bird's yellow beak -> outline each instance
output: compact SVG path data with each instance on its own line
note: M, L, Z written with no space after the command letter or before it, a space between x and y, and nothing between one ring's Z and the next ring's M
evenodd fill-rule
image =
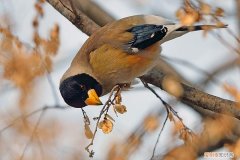
M102 105L102 103L99 98L95 90L94 89L90 89L88 92L88 97L85 101L86 104L89 105Z

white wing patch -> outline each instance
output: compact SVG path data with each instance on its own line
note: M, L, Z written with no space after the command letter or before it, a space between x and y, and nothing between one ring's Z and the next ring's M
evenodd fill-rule
M137 48L131 48L133 53L135 53L139 52L139 49Z

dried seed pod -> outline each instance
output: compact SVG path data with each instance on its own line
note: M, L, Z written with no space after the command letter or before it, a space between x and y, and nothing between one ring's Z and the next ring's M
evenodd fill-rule
M104 119L104 120L100 122L98 127L103 131L103 133L107 134L111 132L113 128L113 123L108 119Z
M121 104L115 104L114 107L117 112L121 114L125 113L126 112L127 112L126 106Z
M217 8L215 11L215 15L220 17L224 16L224 10L221 8Z
M208 14L206 15L210 14L212 9L210 5L205 3L201 3L200 6L200 11L204 14Z

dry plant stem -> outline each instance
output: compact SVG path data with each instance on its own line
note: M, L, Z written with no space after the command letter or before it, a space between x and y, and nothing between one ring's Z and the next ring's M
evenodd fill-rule
M45 106L41 108L40 108L29 113L24 115L22 115L18 117L13 120L12 121L12 122L0 130L0 134L6 130L11 127L19 120L24 117L25 118L29 118L31 116L35 115L35 114L46 110L55 109L67 109L67 107L63 106Z
M50 4L58 11L78 28L83 32L88 35L90 35L98 29L100 27L97 24L90 19L84 14L79 10L77 10L78 14L79 15L75 15L73 11L68 8L59 0L48 0L46 1Z
M205 85L207 85L215 76L227 71L233 67L239 65L240 63L240 59L238 58L236 59L230 60L224 63L220 66L212 71L206 79L205 79L201 82L200 83L200 84Z
M204 75L206 75L208 77L212 76L211 78L211 82L212 81L217 84L220 84L220 81L213 76L211 74L195 65L194 64L187 61L187 60L176 58L164 56L162 55L161 57L165 60L174 62L175 64L177 63L196 71L196 72L201 73Z
M93 155L94 153L92 149L90 152L89 147L92 146L97 132L99 123L103 114L108 111L108 109L115 99L116 97L116 93L115 95L112 100L112 97L114 92L119 92L120 88L119 84L118 86L117 84L116 86L114 86L110 93L108 100L106 101L98 117L97 121L93 135L93 136L90 143L85 147L85 150L89 153L89 157L93 157Z
M51 89L52 94L55 102L56 106L60 106L60 102L59 98L57 94L57 90L55 86L53 81L52 76L51 76L49 71L47 71L47 76L46 74L48 82Z
M185 127L185 125L182 121L182 119L178 114L173 108L172 106L171 106L160 97L156 92L156 91L149 86L148 83L144 82L146 81L141 80L145 87L151 91L162 103L166 109L168 115L170 114L168 113L173 113L174 116L177 117L180 122L181 122L185 129L191 131L186 125Z
M155 153L157 148L158 142L159 144L160 137L162 134L164 128L169 117L169 115L168 113L165 119L162 127L159 133L158 134L157 140L154 145L154 148L152 152L152 156L151 156L150 160L153 160L155 156Z
M229 49L233 51L235 53L240 54L240 50L229 43L218 33L212 33L213 37L220 41L221 43Z
M25 153L27 150L27 149L33 140L34 134L36 134L37 130L43 116L46 111L47 110L42 110L36 124L35 125L30 138L25 146L21 156L19 160L23 160Z

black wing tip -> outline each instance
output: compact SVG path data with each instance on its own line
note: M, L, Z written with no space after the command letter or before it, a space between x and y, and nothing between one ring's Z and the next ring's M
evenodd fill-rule
M132 33L134 35L134 39L127 44L129 44L131 48L144 49L154 44L162 39L167 34L168 30L164 25L148 24L145 24L141 25L135 26L127 30L127 31Z

